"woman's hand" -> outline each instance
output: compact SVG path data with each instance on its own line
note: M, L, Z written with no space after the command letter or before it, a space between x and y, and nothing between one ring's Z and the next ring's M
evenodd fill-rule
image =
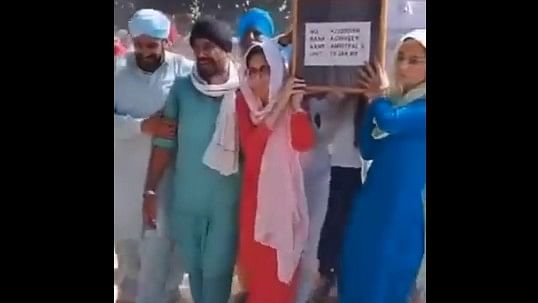
M283 88L282 96L281 100L286 103L290 101L291 97L295 94L300 93L304 93L304 92L306 88L305 80L294 77L289 77L286 81L286 82Z
M286 80L284 85L280 88L278 100L275 107L272 112L264 121L266 125L269 129L273 129L273 127L283 111L290 106L295 110L300 110L301 106L301 102L305 93L306 85L304 80L292 77L291 77Z
M305 94L306 84L304 80L295 77L291 77L287 79L282 92L282 97L279 101L284 105L290 103L291 107L296 111L301 110L301 103Z
M367 63L363 66L359 72L359 88L363 90L363 94L364 94L368 97L370 101L378 97L383 95L389 86L389 81L386 72L379 62L373 63Z
M292 91L291 102L291 108L292 108L294 112L298 112L303 111L302 104L302 102L304 98L305 93L305 89L304 88L302 89L297 89Z

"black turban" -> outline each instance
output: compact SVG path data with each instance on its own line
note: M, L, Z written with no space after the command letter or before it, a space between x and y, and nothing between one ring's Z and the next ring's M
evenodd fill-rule
M222 21L213 18L207 17L202 17L196 21L192 28L190 36L190 44L192 48L194 40L200 38L204 38L212 42L225 51L229 53L232 51L232 40L233 34L231 29L229 25Z

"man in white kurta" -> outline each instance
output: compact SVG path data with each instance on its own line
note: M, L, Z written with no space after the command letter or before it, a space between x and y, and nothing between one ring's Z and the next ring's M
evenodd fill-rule
M299 284L295 301L295 303L306 303L316 285L316 280L318 276L318 269L319 265L317 253L321 230L326 216L329 196L329 190L331 166L331 159L329 147L339 126L343 114L342 109L347 101L344 100L344 96L339 94L330 93L322 98L311 97L307 102L309 111L313 126L316 132L316 145L309 151L301 154L301 165L303 169L305 193L307 199L309 215L309 233L307 243L301 260Z
M144 225L142 216L143 194L148 162L150 157L152 136L164 136L175 133L175 125L161 118L159 113L164 107L170 88L178 76L188 74L194 64L182 56L167 52L164 49L170 26L168 19L160 12L153 10L139 10L130 22L129 27L134 40L135 51L127 54L125 66L118 68L115 75L114 110L115 158L114 210L115 214L114 231L115 249L118 259L118 302L157 303L177 302L178 290L183 274L173 249L174 245L169 241L166 220L164 213L171 197L170 178L164 177L159 202L160 210L159 221L153 226Z
M332 140L329 146L330 162L326 165L330 166L330 181L328 189L328 202L325 206L325 215L319 238L319 244L317 248L317 254L319 261L318 269L320 277L316 288L311 297L311 302L324 302L329 299L330 290L334 286L338 267L340 246L347 213L354 194L361 183L361 170L362 162L359 151L355 143L355 126L365 104L360 105L356 96L347 96L345 100L340 103L339 113L336 124L332 126L334 128Z

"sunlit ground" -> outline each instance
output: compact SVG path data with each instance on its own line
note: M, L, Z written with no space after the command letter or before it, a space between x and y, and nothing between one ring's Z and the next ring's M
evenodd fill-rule
M190 294L190 289L188 283L187 275L185 275L184 280L180 288L182 296L182 300L177 303L192 303L192 300ZM234 277L234 281L232 287L232 295L236 294L239 290L239 284L237 280L237 277ZM117 265L118 267L116 254L114 252L114 268L116 271ZM114 302L116 302L117 296L117 288L115 284L114 286ZM335 299L331 300L326 302L327 303L336 303Z
M182 285L180 285L181 294L182 296L182 300L178 303L192 303L188 281L188 278L186 274L185 276ZM232 287L232 294L236 294L239 290L239 285L236 277L234 277L234 281ZM114 269L116 270L118 265L117 260L116 254L114 252ZM117 288L115 284L114 286L114 302L116 302L117 296Z

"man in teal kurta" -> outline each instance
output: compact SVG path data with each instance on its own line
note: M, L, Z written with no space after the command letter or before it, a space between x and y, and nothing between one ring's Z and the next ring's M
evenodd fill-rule
M155 194L160 177L172 158L171 153L175 153L176 159L174 166L174 198L168 211L171 235L178 245L178 249L189 275L192 295L195 303L227 303L230 294L237 246L237 222L240 181L238 165L238 150L234 125L235 113L235 94L238 84L238 74L228 56L232 47L231 30L223 23L213 19L201 19L193 26L190 42L197 59L196 65L191 75L179 77L172 88L164 112L165 118L176 121L179 125L175 140L155 138L153 151L147 178L144 205L144 218L150 225L155 219Z

